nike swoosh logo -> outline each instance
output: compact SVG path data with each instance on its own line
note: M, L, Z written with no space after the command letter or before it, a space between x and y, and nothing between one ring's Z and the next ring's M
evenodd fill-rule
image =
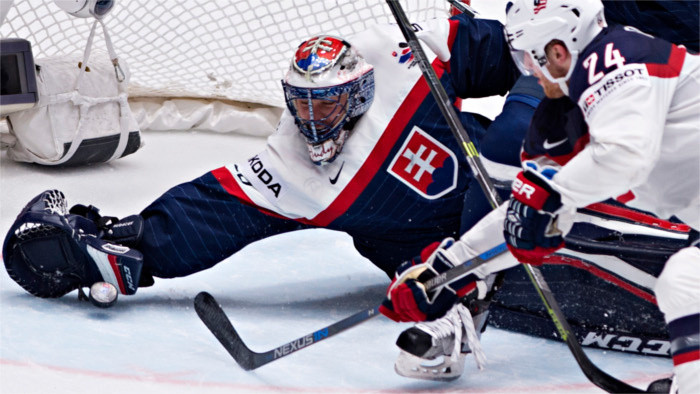
M551 149L564 143L569 139L567 138L565 138L562 140L551 143L546 139L545 140L543 144L544 149L547 150Z
M329 180L332 185L335 185L339 178L339 176L342 171L345 162L343 161L335 177L331 178L329 176Z

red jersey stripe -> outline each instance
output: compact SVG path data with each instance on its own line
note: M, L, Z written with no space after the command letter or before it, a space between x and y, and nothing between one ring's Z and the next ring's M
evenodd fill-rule
M689 362L700 360L700 349L698 350L694 350L676 355L673 356L673 362L674 366L676 366Z
M328 225L344 213L355 201L374 177L394 146L414 114L430 92L430 88L422 76L413 87L396 112L367 158L358 171L343 190L329 206L310 220L304 219L292 219L300 222L323 227ZM281 218L285 217L258 206L250 199L240 187L228 169L221 167L211 172L225 190L242 201L250 205L256 206L260 211L269 215ZM436 57L432 65L439 79L445 73L445 65Z
M346 187L334 201L323 211L309 222L319 226L327 226L346 211L355 201L373 178L387 157L406 127L409 121L422 103L431 90L422 76L404 100L366 160ZM439 79L444 72L441 61L436 58L432 64Z
M651 63L646 64L647 70L650 76L662 78L674 78L679 76L685 59L686 52L685 48L672 45L671 51L667 64Z
M243 203L254 207L264 214L281 219L294 220L307 224L314 224L309 221L304 219L291 219L259 206L254 203L241 188L234 178L233 174L225 167L221 167L210 172L216 178L219 183L228 193L237 198Z
M126 294L126 291L122 276L120 271L119 266L117 263L117 258L115 255L107 254L108 260L117 280L118 287L121 294Z

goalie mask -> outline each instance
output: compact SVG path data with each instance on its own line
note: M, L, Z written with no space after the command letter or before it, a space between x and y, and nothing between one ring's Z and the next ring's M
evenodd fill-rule
M354 121L368 110L374 97L374 76L373 67L345 41L339 38L330 36L316 36L302 43L298 48L292 60L289 71L282 82L287 107L294 117L297 126L307 142L310 158L316 164L331 163L340 152Z

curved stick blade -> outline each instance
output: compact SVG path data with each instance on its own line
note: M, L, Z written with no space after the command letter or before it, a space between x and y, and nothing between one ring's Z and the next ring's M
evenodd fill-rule
M206 292L201 292L195 297L194 304L195 310L202 321L235 360L244 370L252 370L258 367L254 361L256 353L252 351L245 345L228 318L214 297Z

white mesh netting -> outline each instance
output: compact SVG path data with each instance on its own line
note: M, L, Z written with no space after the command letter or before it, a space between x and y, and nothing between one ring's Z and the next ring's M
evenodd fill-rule
M346 36L366 28L368 24L394 22L388 7L382 0L297 0L267 1L245 0L209 1L201 0L167 0L161 1L123 0L118 2L105 20L118 55L128 62L131 72L130 96L215 98L277 106L283 106L283 98L279 81L284 75L294 48L304 39L320 32ZM82 53L92 21L71 17L49 0L16 0L0 30L0 36L25 38L31 42L35 58L71 53ZM410 18L417 21L446 15L447 2L442 0L405 0L402 4ZM105 48L99 27L94 48Z

